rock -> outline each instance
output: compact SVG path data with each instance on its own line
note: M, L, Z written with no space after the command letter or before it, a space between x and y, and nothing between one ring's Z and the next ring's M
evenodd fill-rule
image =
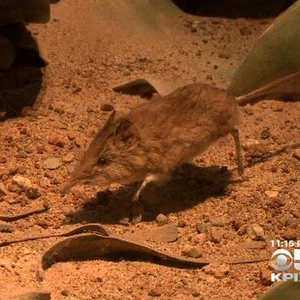
M8 185L8 189L10 192L17 193L21 193L23 190L21 187L16 184L10 184Z
M181 227L180 228L186 227L187 224L186 224L185 220L181 219L179 219L177 223L177 227Z
M13 262L8 259L2 258L0 260L0 266L1 268L5 268L6 270L11 271L13 263Z
M194 291L193 290L192 295L194 298L200 297L201 293L198 291Z
M226 52L222 52L218 54L218 57L224 59L228 59L232 56L228 53Z
M270 207L274 209L277 209L285 205L285 203L280 199L276 198L272 200L269 204Z
M288 240L297 240L300 236L298 232L299 231L293 228L289 228L283 232L282 237L283 239Z
M296 149L295 151L294 149L293 156L293 157L299 160L300 162L300 149Z
M0 163L4 164L5 163L7 162L7 158L6 157L1 155L0 158Z
M260 280L262 284L262 285L266 286L270 286L273 282L271 280L271 271L267 269L261 269L260 272Z
M264 230L260 225L256 224L252 224L248 226L247 229L248 236L253 240L265 240L264 234Z
M240 32L242 36L248 36L252 34L252 32L251 28L247 27L243 26L245 27L240 28Z
M296 218L291 217L287 217L285 221L285 226L288 227L295 227L293 226L297 227L297 223L298 223Z
M63 162L65 163L69 163L73 161L74 159L74 155L71 153L67 153L62 159Z
M153 297L160 297L161 295L161 291L158 289L152 289L148 292L148 296Z
M38 191L37 187L35 187L31 186L31 187L26 188L25 192L26 196L30 199L36 199L41 196L40 192Z
M193 248L187 248L182 250L181 253L184 256L192 258L199 258L203 256L202 252L199 248L195 247L191 247Z
M104 104L101 104L101 111L111 111L115 108L110 104L106 103L102 103Z
M43 168L46 169L53 170L58 169L61 165L62 163L60 159L55 157L50 157L45 160L44 160L43 164Z
M65 289L61 291L61 295L64 296L69 296L70 295L70 291L66 289Z
M194 23L191 27L191 32L193 33L197 32L197 26L195 26Z
M241 236L246 234L247 233L247 229L248 225L245 224L243 225L238 229L237 234Z
M204 267L203 268L204 273L208 275L211 275L218 279L221 279L227 276L228 275L230 270L229 265L213 263L208 265L207 265Z
M224 223L222 219L222 218L217 217L213 217L209 219L210 221L211 226L220 227L224 227Z
M253 160L258 159L266 155L271 152L270 151L268 145L262 144L263 143L256 144L252 143L254 144L245 144L244 147L246 151L246 157L253 159Z
M198 232L199 233L206 233L207 231L207 226L203 223L198 223L196 224L196 228Z
M25 117L34 116L35 114L32 108L28 106L24 106L21 111L20 114L21 117Z
M218 228L211 227L209 231L207 235L208 235L208 238L211 242L216 243L220 243L223 237L223 231Z
M28 155L25 151L21 150L17 153L17 158L27 158L28 156Z
M0 198L6 195L7 195L8 192L4 184L0 182Z
M156 222L160 224L166 224L168 221L167 215L166 217L164 214L158 214L156 217Z
M59 146L57 147L63 148L65 145L66 144L64 136L60 135L53 135L48 138L48 142L52 145Z
M150 229L147 233L147 237L155 241L167 243L174 242L178 239L178 231L175 225L173 224L166 224L168 225L160 226L157 228Z
M19 175L15 175L12 179L12 181L15 185L16 184L24 190L25 190L30 187L32 186L32 184L30 180L30 179L27 178Z
M0 36L0 71L5 71L9 70L12 66L15 60L16 54L16 50L14 46L11 41L7 38L3 36Z
M271 135L270 129L268 128L264 128L261 133L261 139L268 139Z
M272 190L268 190L264 192L265 194L266 195L270 198L276 198L278 196L279 192L280 191Z
M264 241L254 241L249 238L242 244L240 244L240 247L246 249L265 249L267 247L267 243Z
M75 132L69 132L67 135L68 139L71 141L75 139L77 135Z

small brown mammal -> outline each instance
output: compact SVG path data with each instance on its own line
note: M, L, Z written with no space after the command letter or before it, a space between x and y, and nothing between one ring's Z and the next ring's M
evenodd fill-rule
M230 96L223 90L201 83L195 83L183 87L162 98L144 103L134 109L126 116L116 117L115 112L113 112L103 128L99 130L72 174L69 181L62 189L63 196L73 186L77 184L93 184L101 186L109 185L113 183L128 184L141 181L143 182L132 200L138 200L140 193L149 182L166 179L180 165L191 160L204 151L214 142L220 138L230 133L234 136L238 160L238 172L242 174L243 168L239 135L237 130L239 110L234 98Z

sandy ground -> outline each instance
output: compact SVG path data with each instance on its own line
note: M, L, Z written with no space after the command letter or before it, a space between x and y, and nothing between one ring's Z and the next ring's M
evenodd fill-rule
M0 240L7 240L27 236L68 231L82 224L96 222L106 225L112 232L122 234L158 227L156 216L161 213L167 217L167 221L178 228L178 239L171 243L147 241L148 245L171 254L180 255L193 247L202 254L201 260L211 260L219 262L201 269L175 268L142 261L96 261L59 263L47 270L43 282L38 281L36 275L41 255L59 239L55 238L12 245L0 248L0 299L7 299L10 295L30 291L41 290L51 292L51 299L213 299L256 299L271 286L268 262L238 265L226 265L229 260L270 257L273 250L269 241L276 238L297 239L300 211L298 204L300 161L295 150L285 151L258 164L251 164L258 157L299 141L300 103L267 100L241 108L241 131L246 167L244 180L237 181L234 144L231 137L224 138L195 160L195 168L184 168L181 183L169 183L161 187L152 187L145 191L140 203L135 204L130 201L136 187L76 187L65 198L59 195L60 184L65 183L78 158L86 148L97 129L104 124L110 113L101 109L102 104L111 104L116 110L126 112L146 100L136 96L117 94L110 89L115 83L149 75L167 80L179 78L187 82L200 81L226 88L233 73L259 34L270 24L271 20L226 19L198 17L199 23L193 23L196 17L181 16L171 31L159 36L151 32L147 36L141 37L138 31L125 34L120 26L109 21L109 17L100 18L87 2L71 0L62 2L52 7L52 19L47 25L30 25L29 29L37 40L49 62L44 72L42 89L34 109L23 111L23 117L6 120L0 123L0 182L1 186L0 215L14 215L41 207L46 201L51 208L48 212L11 223L14 233L0 233ZM16 174L29 179L38 189L40 196L32 200L13 179ZM141 211L144 218L137 224L121 225L120 220L131 219ZM60 158L59 166L54 170L45 169L45 159ZM256 229L254 236L249 231L254 223ZM262 231L261 241L256 241Z

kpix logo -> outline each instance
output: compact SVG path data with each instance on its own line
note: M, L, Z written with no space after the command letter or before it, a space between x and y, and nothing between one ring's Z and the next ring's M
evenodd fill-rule
M271 273L271 280L272 282L279 281L283 281L292 280L298 282L300 278L298 277L300 277L298 273L290 273L285 271L288 271L293 266L295 270L300 271L300 249L294 249L294 252L292 256L291 252L285 249L277 249L277 250L273 252L271 258L270 263L273 268L280 273Z

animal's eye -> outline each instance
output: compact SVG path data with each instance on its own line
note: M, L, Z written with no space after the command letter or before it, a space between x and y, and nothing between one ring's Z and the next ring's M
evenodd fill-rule
M107 164L108 160L102 157L97 160L97 165L102 166L106 164Z

